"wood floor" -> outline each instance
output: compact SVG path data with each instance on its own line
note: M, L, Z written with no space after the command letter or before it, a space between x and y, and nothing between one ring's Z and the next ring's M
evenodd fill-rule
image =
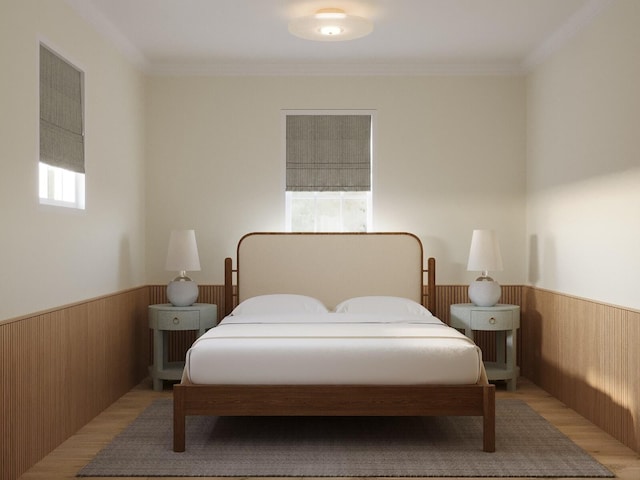
M165 392L154 392L151 388L150 381L145 381L122 397L54 451L22 476L20 480L59 480L75 478L77 471L82 467L103 447L147 406L155 399L163 396L168 398L171 394L170 386L165 386ZM497 398L518 398L525 401L534 409L585 450L616 474L617 478L628 480L640 480L640 455L621 444L576 413L525 379L521 379L516 392L507 392L502 384L497 386ZM170 477L147 477L151 479L161 479L165 480ZM125 477L138 480L142 477Z

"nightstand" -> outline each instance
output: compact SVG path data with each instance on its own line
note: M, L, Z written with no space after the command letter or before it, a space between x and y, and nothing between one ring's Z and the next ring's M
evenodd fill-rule
M198 330L198 337L217 324L217 306L213 304L196 303L186 307L177 307L170 304L160 304L148 306L149 328L153 329L153 364L150 368L150 372L153 382L153 389L160 392L163 388L163 380L181 380L185 362L168 362L168 340L170 331L183 330Z
M474 341L474 331L495 331L497 336L496 341L496 362L484 362L488 380L507 380L507 390L513 391L516 389L516 382L519 375L519 368L516 364L517 340L517 330L520 326L520 307L516 305L498 304L492 307L480 307L473 304L452 304L450 308L450 326L464 330L464 334Z

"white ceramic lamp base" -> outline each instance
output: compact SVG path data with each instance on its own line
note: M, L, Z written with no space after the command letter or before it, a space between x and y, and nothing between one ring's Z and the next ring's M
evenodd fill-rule
M489 277L481 277L469 285L468 294L472 303L478 306L485 307L494 306L499 300L501 296L501 289L500 285Z
M167 287L167 297L170 303L175 306L190 306L197 300L199 291L197 283L192 281L174 280L169 283Z

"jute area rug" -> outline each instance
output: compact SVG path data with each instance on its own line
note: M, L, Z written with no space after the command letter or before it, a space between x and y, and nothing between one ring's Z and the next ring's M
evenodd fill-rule
M481 450L481 417L188 417L186 452L176 454L172 450L172 404L170 398L156 401L79 472L77 476L238 476L385 477L614 477L611 472L592 458L523 402L518 400L498 400L496 407L496 453L486 453Z

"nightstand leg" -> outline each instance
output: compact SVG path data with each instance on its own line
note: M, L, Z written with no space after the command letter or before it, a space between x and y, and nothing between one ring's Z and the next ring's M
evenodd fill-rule
M153 390L156 391L162 391L163 389L163 380L161 379L153 378Z
M496 363L500 365L504 365L508 369L508 353L505 358L505 348L508 341L504 331L500 331L496 333Z
M507 332L506 337L506 366L507 370L513 372L512 378L507 380L507 391L515 391L516 389L517 374L516 373L517 371L515 363L516 341L517 336L515 331L512 330Z
M152 367L153 391L163 391L163 380L158 378L158 370L163 369L164 367L164 354L165 348L163 331L156 329L153 330L154 342L154 363Z

